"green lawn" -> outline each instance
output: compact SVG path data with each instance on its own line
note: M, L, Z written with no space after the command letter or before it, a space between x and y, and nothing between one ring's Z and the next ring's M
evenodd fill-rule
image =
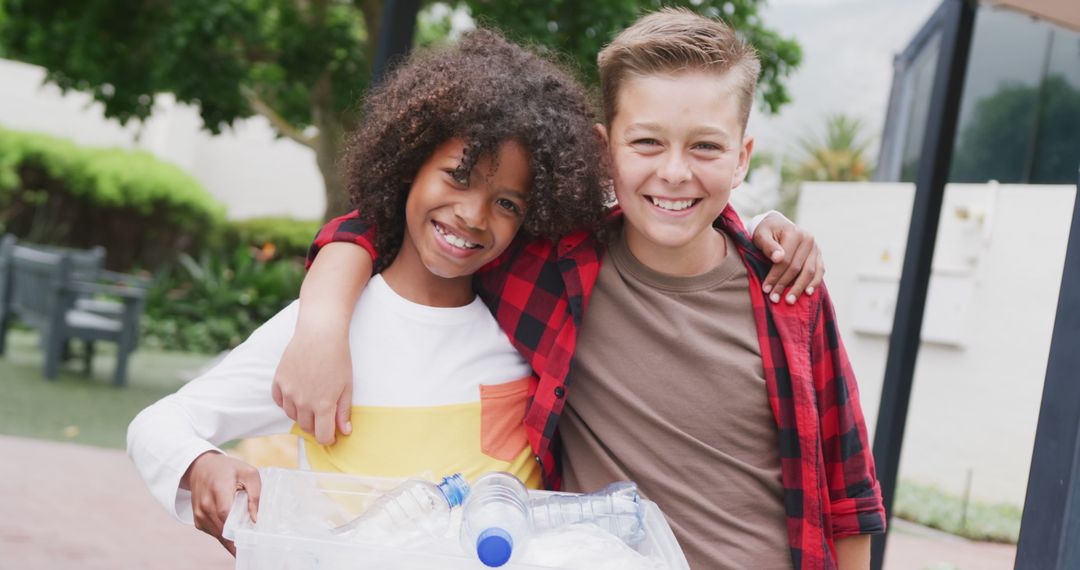
M963 515L964 507L962 499L936 487L908 480L901 480L897 488L893 512L895 516L920 524L974 540L1017 544L1022 516L1022 506L1003 503L989 503L981 501L970 501L967 507L967 515Z
M143 408L180 387L185 376L190 376L213 358L203 354L172 353L137 349L130 360L128 385L122 388L112 387L111 380L115 364L115 354L107 343L98 343L99 349L93 365L93 378L82 375L81 358L75 358L64 368L56 381L46 381L42 375L43 355L38 347L36 334L18 330L9 332L7 352L0 360L0 434L49 439L113 448L125 448L126 428L131 419ZM76 352L82 349L76 342Z

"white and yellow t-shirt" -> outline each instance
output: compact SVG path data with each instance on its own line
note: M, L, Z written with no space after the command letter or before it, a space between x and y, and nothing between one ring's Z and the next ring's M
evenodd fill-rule
M339 438L333 446L322 446L296 426L293 433L304 435L305 457L312 469L404 477L430 468L438 475L462 472L468 480L488 471L508 471L539 486L539 472L529 450L522 422L530 370L479 299L464 307L439 308L416 304L399 296L378 275L373 277L357 306L350 335L354 377L352 435Z
M461 471L470 479L489 470L511 471L533 488L540 486L540 472L532 458L522 424L530 370L479 299L464 307L440 308L418 305L398 296L379 275L373 277L359 300L350 327L353 387L352 435L339 437L334 446L322 446L305 434L301 461L313 469L402 478L427 470L438 476ZM212 369L139 414L128 429L128 452L156 498L181 520L191 521L190 493L179 488L179 480L194 458L231 439L300 431L273 401L270 393L274 372L294 331L299 308L296 301L269 320Z

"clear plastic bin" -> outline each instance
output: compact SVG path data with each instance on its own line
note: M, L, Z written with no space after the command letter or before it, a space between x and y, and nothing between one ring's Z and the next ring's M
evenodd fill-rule
M421 546L402 547L357 543L333 536L325 529L352 519L383 492L396 486L401 480L274 468L260 469L262 488L257 525L247 515L246 497L240 493L225 525L224 534L236 544L236 569L241 570L416 570L424 569L479 570L487 567L462 552L456 536L430 540ZM646 501L645 525L646 538L634 549L649 560L650 568L666 568L670 570L690 570L686 560L666 520L656 504ZM557 567L512 562L502 567L508 570L550 570ZM551 494L545 491L530 491L535 494ZM311 532L296 529L316 529Z

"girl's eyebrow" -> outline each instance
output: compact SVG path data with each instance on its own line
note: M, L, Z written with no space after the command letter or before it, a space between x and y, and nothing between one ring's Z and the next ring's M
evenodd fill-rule
M522 201L526 201L527 196L526 192L514 188L504 187L500 188L500 192L504 193L508 193L513 195Z

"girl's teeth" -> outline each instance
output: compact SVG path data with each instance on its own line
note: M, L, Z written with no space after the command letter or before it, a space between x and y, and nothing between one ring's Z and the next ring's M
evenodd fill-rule
M653 204L665 210L680 211L688 208L694 204L694 199L680 200L667 200L651 197Z
M463 249L468 249L475 248L477 244L472 243L446 231L440 225L436 224L435 227L438 234L448 243L456 247Z

